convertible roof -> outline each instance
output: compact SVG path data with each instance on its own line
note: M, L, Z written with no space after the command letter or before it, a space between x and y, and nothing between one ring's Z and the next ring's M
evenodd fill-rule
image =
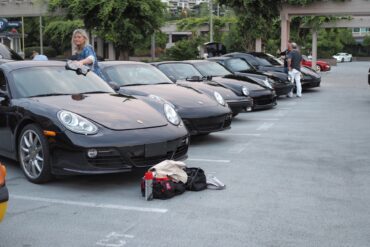
M46 67L61 66L65 66L66 62L58 61L54 61L50 60L46 61L35 61L31 60L19 61L9 61L8 59L8 62L2 63L0 66L0 68L3 68L4 70L11 71L18 69L33 67Z
M121 65L134 64L146 64L148 63L133 61L105 61L103 62L99 62L99 66L101 67L105 67L117 65Z

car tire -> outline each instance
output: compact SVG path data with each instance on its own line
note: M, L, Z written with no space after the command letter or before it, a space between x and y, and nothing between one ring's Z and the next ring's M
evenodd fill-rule
M37 184L46 182L52 179L49 155L49 146L47 140L44 135L40 127L35 124L29 124L24 127L19 137L18 142L18 159L24 174L29 181Z
M318 65L316 65L315 68L316 72L320 72L321 71L321 67Z

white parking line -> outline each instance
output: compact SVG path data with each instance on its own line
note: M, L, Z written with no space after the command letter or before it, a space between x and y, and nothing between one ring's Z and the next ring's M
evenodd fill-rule
M15 199L32 201L43 202L59 204L86 207L95 208L112 209L128 211L153 212L151 213L167 213L168 209L155 208L137 207L120 205L110 204L93 203L89 202L82 202L65 200L55 199L45 198L16 195L12 194L9 199Z
M263 130L265 131L271 128L274 124L275 123L264 123L259 127L257 129L258 131Z
M276 118L268 118L262 119L257 118L253 119L249 119L246 121L250 120L248 121L277 121L280 119Z
M221 163L230 163L230 160L219 160L207 159L191 158L186 160L189 161L195 161L206 162Z
M219 135L234 136L261 136L261 134L244 133L243 133L214 133L214 135Z

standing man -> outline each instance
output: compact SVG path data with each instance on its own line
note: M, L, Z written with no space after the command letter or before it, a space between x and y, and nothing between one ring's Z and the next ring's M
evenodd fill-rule
M298 52L298 47L296 43L292 42L291 45L292 50L287 54L287 62L289 74L295 82L296 86L296 94L298 98L302 97L302 88L300 78L301 80L301 71L300 73L301 67L301 63L302 57L299 51ZM292 97L294 92L290 92L288 96Z

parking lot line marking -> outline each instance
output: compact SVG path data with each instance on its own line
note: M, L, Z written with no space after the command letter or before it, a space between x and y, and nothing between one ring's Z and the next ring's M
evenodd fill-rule
M258 131L263 130L267 130L271 128L274 124L275 123L264 123L259 127L257 129Z
M262 119L258 118L252 118L254 119L249 119L246 121L250 120L248 121L277 121L280 119L276 118L266 118Z
M217 133L217 134L215 133L214 135L221 135L236 136L261 136L261 134L257 134L243 133Z
M32 201L43 202L59 204L86 207L94 208L113 209L119 210L134 211L146 212L159 213L167 213L169 209L153 208L139 207L129 206L110 204L93 203L89 202L81 202L65 200L55 199L36 197L25 196L19 195L11 195L11 199L15 199Z
M207 162L222 163L230 163L230 160L221 160L205 159L191 158L186 160L191 161L196 161Z

